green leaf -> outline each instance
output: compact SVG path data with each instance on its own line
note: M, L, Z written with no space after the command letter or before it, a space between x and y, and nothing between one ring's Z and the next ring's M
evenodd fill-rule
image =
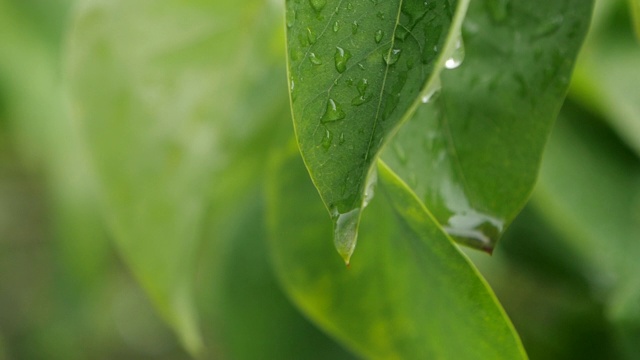
M451 236L461 243L491 252L497 240L527 201L534 185L545 142L565 96L574 61L587 30L592 3L584 0L542 1L515 0L505 3L503 10L497 9L495 1L476 1L471 4L463 28L466 58L459 67L441 72L442 89L439 94L431 94L413 117L399 132L382 156L412 188Z
M372 168L384 143L413 110L419 101L420 94L435 85L436 75L448 58L454 56L459 39L459 29L469 0L454 1L440 0L426 2L353 0L348 2L333 0L287 0L287 24L288 64L291 99L296 133L300 150L314 182L335 223L334 240L339 253L347 263L354 249L361 209L366 201L367 184L373 180Z
M236 206L224 215L212 221L211 231L221 237L222 244L208 244L201 253L206 258L216 260L205 262L200 270L200 294L204 295L201 300L211 315L203 318L211 325L215 335L217 353L215 358L230 359L285 359L294 357L298 359L349 359L354 358L308 321L286 297L279 285L269 260L264 198L263 193L254 189L236 199ZM259 301L255 300L259 293Z
M618 325L623 337L630 333L637 338L640 329L640 284L636 278L640 268L638 260L640 256L640 168L640 161L598 120L574 110L565 112L551 138L544 160L537 189L533 198L533 204L540 209L547 219L563 236L571 250L586 260L587 268L591 270L590 276L596 288L607 299L607 315L610 321ZM629 341L636 349L629 354L638 354L637 342Z
M284 288L297 306L323 329L363 357L373 359L526 359L517 335L493 294L473 266L445 234L410 190L383 164L378 167L380 176L379 195L364 212L360 232L363 241L359 247L358 258L347 270L338 259L330 256L333 250L323 239L331 235L331 227L323 221L325 211L319 203L298 156L287 156L274 162L268 185L268 208L273 264Z
M603 9L597 13L600 26L592 29L586 42L576 67L575 75L571 86L571 96L588 108L602 115L612 126L623 140L640 155L640 92L637 87L640 82L640 72L637 67L640 62L640 46L632 34L632 30L626 7L623 2L619 1L606 6L602 5Z
M629 2L631 9L631 13L637 40L640 40L640 0L629 0Z
M194 354L201 353L202 347L193 300L193 285L198 249L209 212L223 211L236 192L225 193L232 180L234 192L258 180L259 166L252 166L264 159L262 144L279 137L270 121L282 114L286 99L286 89L276 90L285 75L282 67L284 42L277 24L282 21L280 7L269 1L252 0L240 6L231 1L108 1L96 0L82 3L71 34L68 66L72 88L74 115L81 120L101 185L106 214L121 252L166 320L172 325L188 349Z

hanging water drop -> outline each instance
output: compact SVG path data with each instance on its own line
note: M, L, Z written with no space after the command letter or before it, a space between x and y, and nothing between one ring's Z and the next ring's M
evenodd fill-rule
M326 5L326 0L309 0L310 3L313 8L316 12L320 12Z
M310 53L309 56L310 62L315 65L320 65L322 64L322 60L315 55L315 53Z
M326 109L321 119L321 122L324 123L336 121L344 119L346 115L339 103L332 99L329 99L327 103Z
M464 46L463 41L461 36L459 35L455 43L455 47L452 53L449 58L445 62L445 68L450 69L454 69L458 67L463 62L465 54Z
M420 100L425 104L437 98L438 93L439 94L441 87L441 81L439 77L436 77L426 90L426 91Z
M364 198L363 196L362 208L366 208L374 197L374 191L377 184L377 168L373 166L373 169L367 178L367 181L365 185Z
M375 41L376 43L380 43L384 35L383 31L381 30L377 30L375 34Z
M340 47L336 47L336 52L334 56L335 60L335 65L336 69L339 73L343 73L346 69L348 60L350 59L352 55L351 54L348 50L344 50L344 49Z
M397 62L399 58L401 53L401 49L392 49L390 52L383 56L384 61L387 65L391 65Z
M358 230L361 208L357 208L345 213L339 213L336 208L333 210L334 230L334 244L337 251L344 261L347 266L349 266L350 260L355 248L357 241Z

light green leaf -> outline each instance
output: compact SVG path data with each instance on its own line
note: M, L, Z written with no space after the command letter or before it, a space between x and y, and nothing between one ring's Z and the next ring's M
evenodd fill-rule
M287 23L288 65L291 97L295 128L300 150L314 182L335 223L334 240L339 253L347 263L354 249L361 209L367 201L365 191L373 179L372 168L383 145L415 108L422 93L436 85L436 75L449 57L458 59L462 45L459 41L459 29L469 0L405 1L354 0L349 2L334 0L287 0Z
M274 162L268 185L268 209L273 262L282 284L297 306L323 329L347 346L368 359L522 359L526 357L517 335L493 294L473 266L444 233L424 207L405 185L384 164L378 167L380 179L377 198L364 212L360 233L363 240L359 248L358 258L347 270L338 259L331 256L332 248L324 239L331 235L331 226L323 221L325 211L319 203L298 156L288 156Z
M566 111L552 135L544 160L537 189L533 198L533 203L547 219L563 236L571 250L586 260L587 267L591 270L590 276L598 291L606 296L608 319L618 325L623 338L630 334L640 334L640 285L637 280L637 275L640 271L640 181L640 161L611 134L603 125L583 113ZM629 354L638 354L637 341L630 343L637 349Z
M226 176L232 167L242 174L234 184L236 188L257 181L260 167L246 168L263 158L264 149L248 145L254 140L276 136L269 121L282 113L282 105L286 103L286 89L275 90L285 76L281 57L284 43L280 29L281 10L277 3L258 0L245 2L242 7L231 1L161 1L93 0L84 2L78 13L70 40L68 68L73 92L72 110L84 127L88 146L101 183L106 212L121 252L165 318L175 329L188 349L194 354L201 353L202 347L193 301L193 284L198 247L209 211L223 211L231 196L222 192L233 179ZM242 155L251 160L247 162L237 160Z
M542 1L515 0L503 3L504 9L497 9L497 1L473 1L463 25L466 58L459 67L441 72L442 88L440 94L431 94L413 117L399 132L382 156L409 185L445 228L457 241L489 252L493 251L496 241L527 201L535 182L544 145L565 96L575 58L587 30L592 3L584 0Z
M623 1L603 1L602 9L598 14L599 26L591 31L579 58L571 88L571 96L577 100L586 107L601 114L612 126L623 140L640 155L640 93L638 85L640 81L640 71L638 70L640 62L640 46L633 36L626 7Z

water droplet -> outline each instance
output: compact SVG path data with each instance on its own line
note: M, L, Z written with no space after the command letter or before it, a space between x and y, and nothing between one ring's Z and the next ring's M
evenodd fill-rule
M322 145L325 150L328 150L330 147L332 143L333 137L333 135L331 131L327 129L325 129L325 134L322 140Z
M535 37L540 38L549 36L557 32L561 27L564 19L562 15L558 15L553 17L548 21L542 24L536 29L535 33Z
M336 52L334 56L335 60L335 65L336 69L339 73L343 73L346 69L347 63L348 61L351 57L352 56L350 52L340 47L336 47Z
M295 83L293 79L291 79L290 84L290 91L293 92L295 87Z
M354 251L357 241L358 229L360 218L361 208L357 208L345 213L340 213L335 210L332 217L334 221L334 244L336 249L345 262L348 267L351 257Z
M367 178L363 199L362 208L367 207L373 198L376 185L377 185L377 168L373 166L373 169Z
M342 109L341 105L334 100L330 98L327 103L326 110L321 119L321 122L324 123L336 121L344 119L346 115Z
M326 5L326 0L309 0L310 3L313 8L316 12L320 12Z
M362 70L365 70L365 66L361 63L358 63L358 67Z
M286 18L286 24L288 28L292 28L295 23L296 17L296 13L294 7L293 9L293 4L295 4L291 1L287 1Z
M422 103L426 104L427 103L437 98L441 88L441 81L439 77L436 77L426 90L423 95L421 99Z
M315 44L317 40L317 36L315 32L311 28L307 28L307 37L309 41L310 44Z
M450 69L454 69L458 67L463 62L465 54L464 46L463 41L461 36L458 36L457 41L456 39L455 47L452 53L449 58L445 62L445 68Z
M401 53L401 49L392 49L390 52L383 56L384 61L387 65L391 65L397 62L399 58Z
M370 101L372 98L372 96L370 95L359 95L352 99L351 104L351 105L355 106L359 106Z
M377 30L375 34L375 39L376 43L380 43L384 35L384 32L381 30Z
M322 60L315 55L315 53L310 53L309 56L310 62L315 65L320 65L322 64Z
M344 133L341 133L339 137L339 144L342 145L345 141L345 137Z
M352 34L355 35L357 33L359 25L357 21L354 21L352 24Z
M333 30L334 32L338 32L339 30L340 24L339 26L339 21L336 21L333 26Z
M357 89L360 94L360 95L364 95L368 87L368 81L366 78L362 78L358 83L357 85Z
M347 6L348 11L349 10L353 10L353 6L351 2L349 2Z

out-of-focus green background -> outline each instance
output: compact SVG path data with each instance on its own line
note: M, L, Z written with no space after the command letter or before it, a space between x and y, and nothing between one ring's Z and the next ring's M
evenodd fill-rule
M103 215L85 135L71 108L67 83L71 69L68 57L70 35L76 24L73 0L0 0L0 359L189 359L179 340L157 313L117 250L108 218ZM640 176L640 46L634 37L626 2L600 0L597 7L592 30L578 63L570 94L553 133L534 198L508 232L492 257L468 251L485 275L515 324L532 359L637 359L640 353ZM285 298L270 269L262 228L261 207L259 203L236 212L220 231L236 241L215 255L204 245L196 291L200 322L210 357L239 359L268 358L348 358L352 356L310 324ZM211 106L225 107L224 99L211 98ZM215 269L223 275L212 279L206 276Z

